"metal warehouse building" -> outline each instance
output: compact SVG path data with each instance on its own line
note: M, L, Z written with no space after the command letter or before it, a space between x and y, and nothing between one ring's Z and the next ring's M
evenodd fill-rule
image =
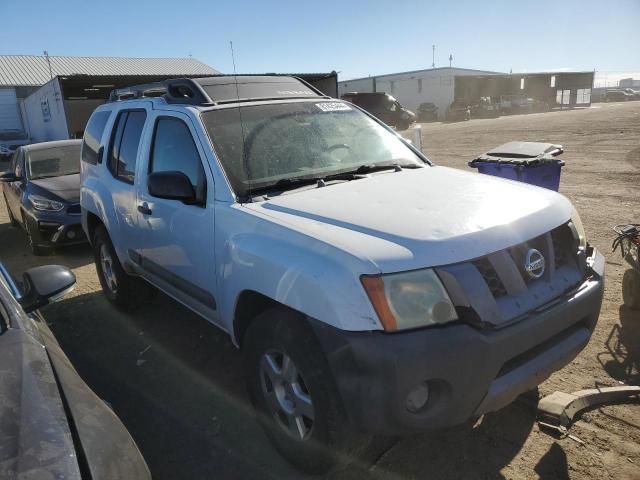
M192 58L128 58L0 55L0 149L6 149L19 144L53 138L72 138L76 132L85 128L70 122L56 122L56 116L62 115L67 116L69 112L78 113L74 118L88 117L97 104L102 103L110 90L119 85L143 82L181 76L202 76L218 74L216 70ZM78 89L63 91L63 80L68 77L79 78L86 77L87 81ZM27 115L27 109L30 105L29 111L39 113ZM55 131L61 128L67 128L65 132ZM96 99L94 103L86 100Z
M415 111L421 103L430 102L438 106L438 119L443 120L448 108L455 100L465 100L471 104L476 103L483 97L490 97L495 103L501 103L503 107L518 99L532 99L545 104L550 108L570 108L590 105L594 72L558 72L514 74L449 67L444 67L348 80L339 82L338 89L340 95L349 92L385 92L391 94L404 106Z
M338 91L340 96L349 92L385 92L391 94L404 106L415 112L421 103L428 102L434 103L438 108L438 118L443 118L447 109L454 99L455 78L459 76L491 74L496 72L449 67L444 67L361 78L338 82Z
M454 100L465 99L472 103L477 101L482 97L490 97L503 102L516 98L531 98L537 101L546 103L550 108L570 108L590 105L594 76L594 72L556 72L509 74L477 75L462 77L455 77Z

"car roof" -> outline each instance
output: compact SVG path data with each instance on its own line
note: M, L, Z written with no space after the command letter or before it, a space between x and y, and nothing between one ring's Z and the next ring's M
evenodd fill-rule
M69 140L63 140L44 142L30 144L22 147L25 151L29 151L44 150L50 148L55 148L67 146L80 145L83 141L79 139L71 139Z

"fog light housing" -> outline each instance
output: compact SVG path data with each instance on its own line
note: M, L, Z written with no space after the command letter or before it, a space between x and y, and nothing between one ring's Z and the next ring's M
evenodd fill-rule
M76 237L76 233L72 230L69 230L66 235L68 239L74 239Z
M422 382L412 389L408 394L406 398L406 408L409 412L413 413L417 413L425 407L428 402L429 398L429 386L427 382Z

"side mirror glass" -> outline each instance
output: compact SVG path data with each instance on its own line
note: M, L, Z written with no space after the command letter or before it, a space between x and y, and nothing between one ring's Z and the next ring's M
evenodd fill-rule
M8 171L0 173L0 182L5 182L5 183L18 181L22 179L21 178L16 176L14 172L12 171Z
M56 265L46 265L29 269L23 274L22 295L19 300L24 312L29 313L61 298L68 293L74 288L76 281L75 275L67 267Z
M154 172L148 175L147 179L147 183L149 194L154 197L181 201L185 203L195 203L196 199L196 195L190 180L183 172L175 171L165 171L163 172Z

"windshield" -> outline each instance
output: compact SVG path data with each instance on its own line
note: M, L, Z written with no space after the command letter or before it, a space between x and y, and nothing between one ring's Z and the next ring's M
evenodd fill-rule
M80 165L80 153L81 143L30 151L27 154L27 164L28 178L33 180L37 179L67 175L79 173Z
M306 102L247 106L205 112L203 119L215 149L235 191L243 196L249 189L267 187L285 179L314 178L353 170L363 165L397 164L403 166L425 165L423 161L399 138L365 114L343 102L333 101Z

